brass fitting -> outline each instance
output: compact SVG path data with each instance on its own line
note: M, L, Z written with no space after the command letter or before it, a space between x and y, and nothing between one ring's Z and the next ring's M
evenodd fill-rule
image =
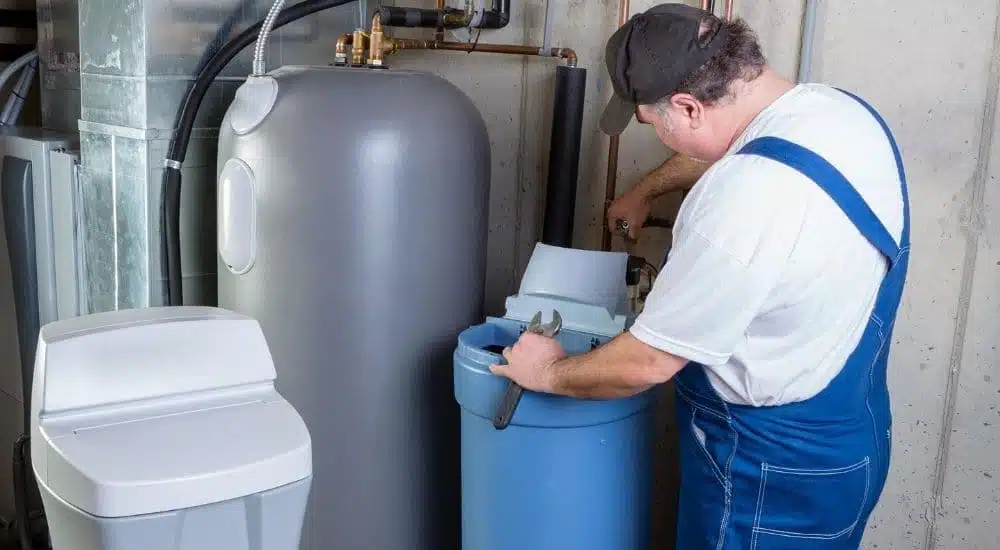
M375 66L379 67L383 65L384 43L384 32L381 20L381 14L376 10L372 20L370 34L370 41L368 51L369 56L367 62L369 66Z
M534 56L544 55L563 59L568 66L575 67L578 61L576 52L569 48L553 48L543 53L537 46L448 42L441 40L394 39L385 35L380 11L376 11L373 16L369 33L362 29L357 29L351 34L344 34L339 37L336 44L336 63L345 64L347 60L347 48L351 46L351 65L367 65L371 67L382 67L386 56L405 50L438 50L491 53Z
M363 29L358 29L354 31L352 39L352 59L351 63L355 65L360 65L364 64L368 47L369 38Z
M347 33L339 36L336 43L335 56L335 62L338 64L347 64L347 53L348 47L352 45L353 39L353 34Z
M443 15L443 21L446 27L466 27L470 25L473 19L471 11L459 12L461 13L448 12ZM442 38L437 41L443 41L443 36Z

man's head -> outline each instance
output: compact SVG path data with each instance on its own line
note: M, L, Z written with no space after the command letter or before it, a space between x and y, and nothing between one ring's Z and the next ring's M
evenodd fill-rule
M609 39L606 49L606 61L615 93L601 118L601 129L612 136L621 133L634 115L641 122L653 125L659 138L670 148L697 158L715 160L723 155L734 137L733 113L724 112L740 95L741 85L757 79L765 70L766 62L755 35L743 21L724 22L707 12L684 4L671 3L658 5L643 13L636 15Z

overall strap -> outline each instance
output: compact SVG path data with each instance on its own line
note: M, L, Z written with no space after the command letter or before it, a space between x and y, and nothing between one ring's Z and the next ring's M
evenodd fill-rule
M894 265L899 256L900 248L870 207L840 171L819 155L795 143L772 136L765 136L751 141L739 150L736 154L752 154L773 160L795 169L812 180L829 195L868 241L875 247Z
M839 91L852 98L866 108L873 117L880 125L885 133L890 144L897 164L898 175L900 182L903 201L903 227L901 237L901 245L904 249L909 247L910 239L910 231L909 227L910 223L908 192L905 171L901 153L897 143L888 125L882 116L878 113L876 109L863 99L856 95L848 91L839 88L835 88Z

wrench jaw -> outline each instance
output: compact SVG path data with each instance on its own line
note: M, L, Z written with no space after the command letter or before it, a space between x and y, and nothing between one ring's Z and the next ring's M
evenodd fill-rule
M561 330L563 321L561 316L557 310L553 310L552 315L552 321L545 324L541 324L542 312L537 312L533 317L526 330L530 332L543 335L547 337L554 337Z
M542 312L538 311L532 318L528 325L527 330L531 332L537 332L538 328L541 324L542 316Z

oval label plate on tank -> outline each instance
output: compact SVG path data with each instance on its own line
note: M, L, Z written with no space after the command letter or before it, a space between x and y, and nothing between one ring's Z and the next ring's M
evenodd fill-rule
M217 203L217 235L219 256L231 272L238 275L246 274L253 267L256 257L257 240L256 229L256 204L254 175L249 166L240 159L231 158L226 163L219 177Z

